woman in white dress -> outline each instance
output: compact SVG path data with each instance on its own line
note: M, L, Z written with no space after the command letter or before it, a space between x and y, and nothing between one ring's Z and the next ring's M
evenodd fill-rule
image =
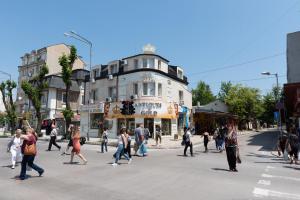
M21 145L22 145L20 135L21 137L22 130L17 128L15 136L14 135L8 145L8 151L10 151L11 155L12 167L10 168L14 169L16 164L16 162L20 162L22 160Z

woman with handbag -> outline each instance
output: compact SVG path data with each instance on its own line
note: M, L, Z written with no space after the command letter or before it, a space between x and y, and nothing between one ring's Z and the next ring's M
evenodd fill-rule
M15 136L13 136L10 142L9 142L7 151L11 153L12 167L10 168L15 169L15 163L22 160L21 145L21 139L20 137L22 133L22 130L17 128Z
M74 128L71 134L71 138L73 143L73 148L71 154L71 158L70 162L71 164L73 163L73 159L75 154L84 161L83 162L84 165L87 164L87 160L85 158L80 152L81 145L80 142L80 131L78 126L74 126Z
M36 155L37 154L37 150L36 146L37 136L34 130L35 129L29 128L26 131L26 135L21 135L20 138L24 140L22 145L21 149L23 156L21 167L20 179L23 180L26 178L26 168L27 164L33 169L38 172L39 176L42 176L43 172L44 174L44 169L33 163Z
M128 142L128 138L126 136L126 130L127 129L123 128L120 130L120 134L118 139L118 143L117 150L115 154L115 162L111 165L113 166L117 166L118 164L118 160L119 162L122 152L124 156L128 161L128 164L130 164L132 160L128 155L126 151L124 150L127 148Z

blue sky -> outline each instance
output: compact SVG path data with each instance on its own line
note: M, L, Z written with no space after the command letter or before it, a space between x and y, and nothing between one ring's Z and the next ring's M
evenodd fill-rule
M148 43L154 44L157 49L157 53L171 61L170 64L182 66L190 82L190 88L194 88L198 80L202 80L209 84L215 94L219 91L220 81L230 81L260 88L264 94L274 85L276 79L261 79L266 77L259 75L263 71L277 72L281 76L279 80L281 84L286 83L286 33L300 31L300 0L228 0L224 1L184 0L133 0L87 1L63 0L41 1L35 0L29 1L3 0L0 7L0 22L1 26L0 37L0 69L11 73L16 81L18 74L17 67L21 62L20 57L25 53L52 44L61 43L74 44L78 49L79 54L88 61L88 47L70 38L64 37L63 33L73 29L94 43L93 56L93 64L105 64L109 61L140 53L142 46ZM200 73L212 69L246 62L277 54L281 54L272 58L223 70ZM0 80L6 79L4 75L0 75ZM259 79L258 80L246 81L250 79Z

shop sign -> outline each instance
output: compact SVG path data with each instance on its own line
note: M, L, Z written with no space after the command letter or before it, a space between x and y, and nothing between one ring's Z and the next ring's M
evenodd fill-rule
M157 116L157 111L153 111L149 110L147 111L141 111L141 115L152 116Z
M140 107L141 108L155 109L159 109L163 106L162 105L161 103L149 103L145 102L147 103L135 103L134 106L138 108Z

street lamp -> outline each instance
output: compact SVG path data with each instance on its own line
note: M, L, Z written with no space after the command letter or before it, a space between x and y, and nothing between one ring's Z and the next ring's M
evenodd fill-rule
M70 33L65 33L63 34L67 37L71 37L84 43L88 45L89 45L89 57L90 61L89 63L90 67L89 65L90 72L89 85L88 94L90 94L90 88L91 76L92 60L92 42L91 42L82 36L73 31L68 32ZM88 142L89 140L89 134L90 118L90 100L88 100L88 124L87 137Z
M281 129L281 109L279 105L280 101L279 96L279 88L278 77L278 73L264 72L260 73L263 75L271 76L269 75L274 75L276 78L276 91L277 89L276 98L277 104L279 112L278 128L278 130L280 125L280 131Z

